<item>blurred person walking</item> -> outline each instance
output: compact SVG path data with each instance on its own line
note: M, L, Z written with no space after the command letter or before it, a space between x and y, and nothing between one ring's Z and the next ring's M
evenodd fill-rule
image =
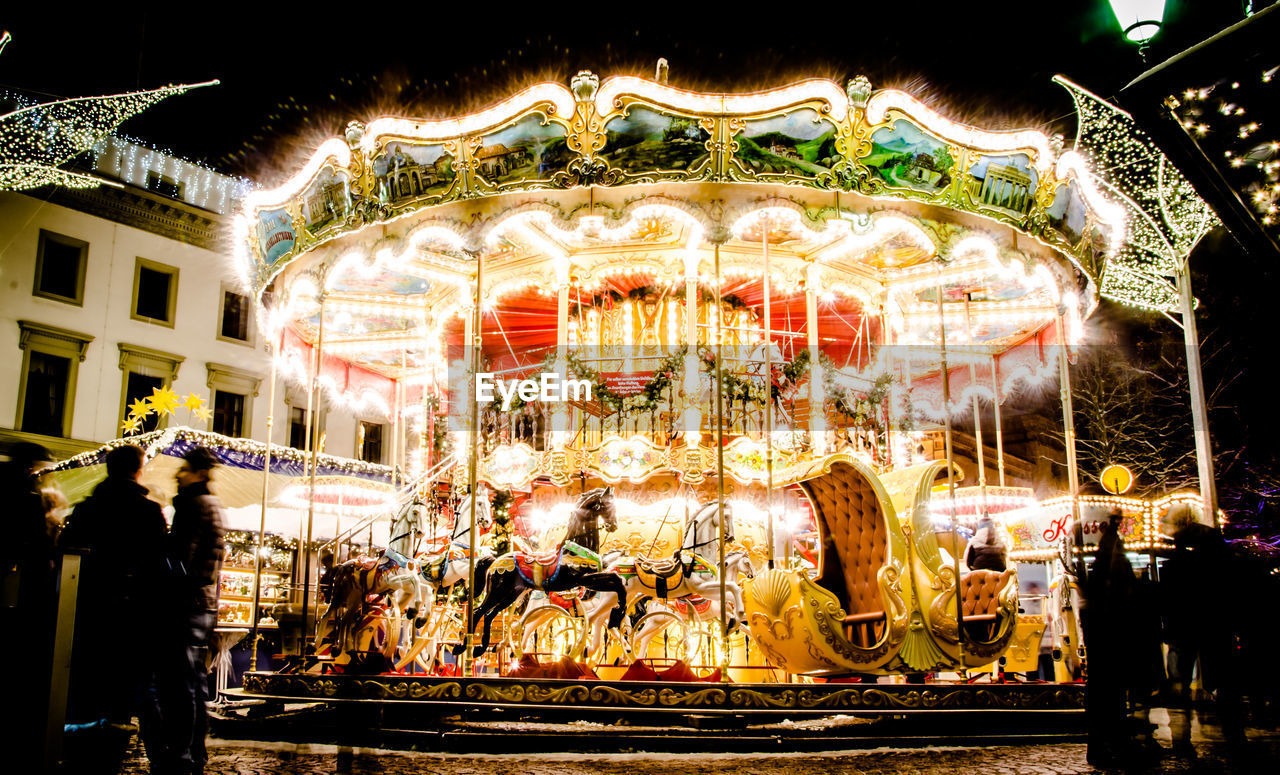
M208 685L207 660L217 610L218 582L224 551L225 520L220 502L210 491L209 484L219 460L205 447L195 447L186 453L176 475L178 494L173 498L174 516L168 539L167 557L170 568L172 591L160 641L161 655L157 662L156 687L161 716L163 748L159 757L152 757L152 772L161 775L202 773L207 760L206 750Z

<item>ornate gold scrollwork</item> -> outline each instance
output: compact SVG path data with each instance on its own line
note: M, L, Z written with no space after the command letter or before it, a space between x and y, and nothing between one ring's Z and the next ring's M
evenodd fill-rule
M892 563L880 569L877 575L877 581L887 614L887 625L886 640L890 643L900 643L908 630L909 612L904 597L900 580L901 575L899 569Z
M930 607L930 622L933 633L939 637L951 643L957 643L959 638L958 627L955 614L951 610L956 591L956 576L953 568L945 565L940 567L931 587L936 590L941 590L941 594L936 597Z

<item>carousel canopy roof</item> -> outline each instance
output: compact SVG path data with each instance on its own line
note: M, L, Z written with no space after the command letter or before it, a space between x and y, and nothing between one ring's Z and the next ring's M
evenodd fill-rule
M282 328L285 371L303 373L324 327L322 381L353 403L385 409L387 381L427 381L464 337L464 321L475 307L477 270L483 265L481 338L491 363L508 368L530 367L557 344L557 294L566 287L577 310L604 297L645 299L685 292L687 281L756 309L763 300L764 253L769 253L772 339L783 349L806 333L805 294L819 295L818 339L833 360L862 367L891 356L923 374L938 370L938 339L963 346L982 364L1027 344L1039 351L1063 333L1074 342L1107 283L1109 260L1126 254L1126 209L1101 193L1082 155L1037 131L989 131L952 122L906 92L873 89L863 77L846 85L817 79L752 94L701 94L633 77L599 78L584 71L568 86L541 83L477 114L442 121L387 117L349 124L345 136L324 142L292 179L277 188L252 194L235 222L238 257L247 281L259 295L274 283L273 331ZM990 381L1048 368L1043 358L1021 370L988 365ZM871 341L895 345L893 356L871 350Z

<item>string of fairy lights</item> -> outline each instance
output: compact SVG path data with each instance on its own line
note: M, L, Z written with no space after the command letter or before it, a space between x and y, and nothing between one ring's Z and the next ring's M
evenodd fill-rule
M1280 138L1261 116L1263 108L1273 105L1278 96L1274 84L1280 81L1280 66L1245 74L1238 80L1225 80L1198 88L1188 88L1168 101L1182 126L1222 169L1226 178L1243 194L1242 199L1255 210L1262 224L1273 239L1280 238Z
M1171 280L1201 238L1220 223L1210 207L1146 133L1137 126L1131 115L1060 76L1054 80L1068 89L1075 103L1078 119L1076 150L1089 160L1089 177L1103 190L1104 195L1123 208L1127 217L1122 241L1111 240L1113 247L1101 277L1100 294L1137 307L1167 312L1178 308L1178 293Z
M22 191L49 185L57 185L69 188L93 188L107 181L89 174L65 169L64 166L108 137L124 122L167 98L201 87L216 84L216 80L203 83L169 85L156 89L93 97L78 97L42 102L14 93L0 94L0 100L12 108L0 116L0 191ZM5 31L0 44L0 52L13 37Z

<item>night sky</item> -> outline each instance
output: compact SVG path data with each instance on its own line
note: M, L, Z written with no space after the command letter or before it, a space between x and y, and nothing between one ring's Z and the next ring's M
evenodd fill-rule
M64 97L109 93L218 78L222 84L175 97L126 124L121 133L268 186L290 173L323 138L338 135L347 121L392 113L439 118L480 108L530 83L551 79L564 83L578 70L651 77L657 57L668 58L672 85L731 91L751 90L818 75L843 81L862 72L878 87L900 86L934 104L945 116L991 128L1032 127L1074 135L1071 101L1049 78L1058 72L1107 97L1145 69L1135 47L1122 40L1106 0L1046 3L998 2L931 2L718 4L716 12L688 3L561 4L454 3L350 4L344 14L330 13L318 4L229 8L226 4L112 5L73 18L61 12L0 19L15 38L0 57L0 87ZM1243 256L1228 237L1215 233L1193 256L1203 327L1232 353L1210 366L1209 379L1234 379L1231 411L1214 420L1214 432L1223 443L1241 446L1259 466L1273 466L1280 427L1272 396L1275 267L1271 257ZM1147 54L1152 65L1242 18L1242 0L1169 0L1164 27ZM1132 330L1136 337L1181 337L1173 323L1106 306L1096 318ZM1255 11L1271 2L1253 0Z
M1059 71L1102 94L1109 93L1142 70L1135 48L1121 40L1106 0L1054 3L1057 14L1029 11L1040 3L998 1L969 3L832 3L827 6L777 4L749 15L731 4L716 15L692 4L600 5L597 17L561 19L555 5L477 3L469 14L451 11L469 4L378 5L378 10L354 9L343 17L300 6L227 10L225 5L103 6L104 14L0 19L15 37L0 59L0 84L64 97L218 79L221 85L172 99L125 125L124 132L225 171L260 177L278 169L289 153L335 133L351 118L367 119L392 111L439 117L482 106L528 83L549 79L565 82L579 69L651 76L658 56L670 60L673 85L743 91L818 75L843 80L863 72L878 86L902 86L932 101L951 116L991 127L1045 125L1070 130L1070 101L1048 78ZM1149 56L1153 61L1239 19L1238 0L1192 3L1171 1L1166 26Z

